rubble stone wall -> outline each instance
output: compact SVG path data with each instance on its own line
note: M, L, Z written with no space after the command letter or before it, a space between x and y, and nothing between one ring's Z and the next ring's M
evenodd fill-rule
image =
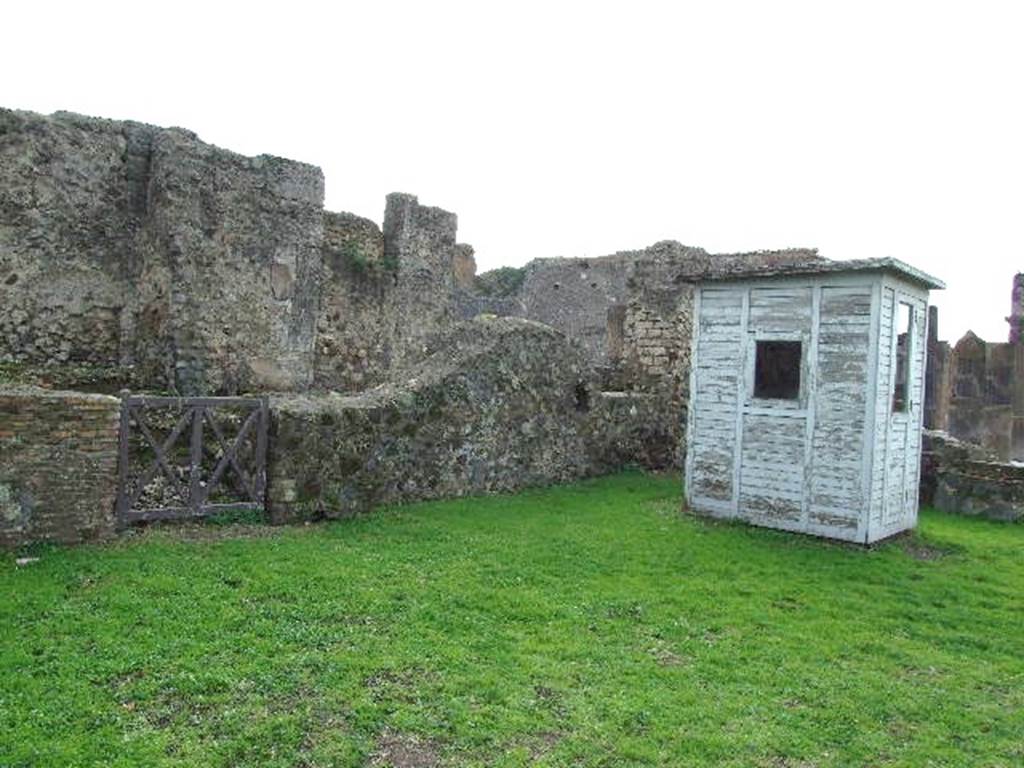
M124 274L132 268L136 237L145 213L149 150L154 130L140 124L88 119L61 113L49 118L29 113L0 110L0 363L74 362L116 366L121 358L122 323L129 321L124 312L127 296Z
M260 388L305 388L313 379L313 339L322 237L323 176L314 166L267 156L248 158L205 144L188 131L58 113L50 117L0 109L0 362L49 365L76 362L131 368L140 385L195 393Z
M958 439L979 445L1003 461L1024 461L1024 345L1017 343L989 343L969 332L952 347L930 334L926 388L925 424L927 428L945 431ZM933 323L938 314L933 312Z
M993 454L976 445L958 440L944 432L925 430L922 451L921 504L945 511L1003 521L1024 521L1024 465L999 461Z
M74 543L108 536L114 531L114 508L117 480L119 399L104 395L34 390L0 391L0 547L13 547L33 542Z
M392 299L398 265L385 262L383 233L374 222L346 213L326 213L324 219L322 298L317 321L315 384L317 388L346 392L358 391L381 383L387 375L391 361L391 329L384 308Z
M663 467L670 463L675 446L662 428L658 401L650 396L604 395L597 390L584 355L559 332L539 323L511 318L484 318L456 325L448 335L429 344L425 359L406 370L406 378L359 395L292 395L273 398L267 491L273 516L279 520L321 516L342 516L366 510L378 504L516 490L523 487L562 482L615 469L631 462Z

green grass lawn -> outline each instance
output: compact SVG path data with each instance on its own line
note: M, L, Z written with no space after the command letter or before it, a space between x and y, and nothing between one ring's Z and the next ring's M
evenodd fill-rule
M0 559L0 766L440 766L444 765L671 766L1019 766L1024 764L1024 527L925 512L918 534L869 549L679 515L678 478L625 474L577 485L516 495L415 505L349 521L300 527L212 526L148 531L105 546L39 550L40 562L16 568L13 554Z

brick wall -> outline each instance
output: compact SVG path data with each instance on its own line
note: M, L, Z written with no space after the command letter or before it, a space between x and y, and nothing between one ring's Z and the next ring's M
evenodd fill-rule
M119 399L104 395L24 389L0 391L0 547L13 547L33 541L72 543L108 536L113 530L117 475Z

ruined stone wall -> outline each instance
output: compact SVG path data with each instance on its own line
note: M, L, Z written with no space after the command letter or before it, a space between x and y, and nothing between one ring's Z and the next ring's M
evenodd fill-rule
M122 325L130 322L124 309L131 298L125 276L133 267L136 237L145 216L149 149L155 129L140 124L88 119L60 112L51 119L29 113L0 109L0 362L29 364L74 362L116 366L122 359Z
M649 388L666 377L678 377L681 366L685 371L690 339L693 283L713 269L718 272L764 265L798 263L819 258L815 250L801 249L730 254L713 254L672 241L662 241L644 249L591 258L536 259L525 266L523 283L511 294L465 296L459 303L461 317L483 312L524 317L548 324L580 343L589 362L596 367L624 366L630 388ZM478 281L487 284L489 272Z
M451 326L457 319L454 299L456 291L455 263L459 254L465 254L465 247L456 243L457 215L439 208L420 205L414 195L391 193L387 197L383 228L386 260L399 266L388 309L391 326L392 367L399 371L424 359L429 339Z
M316 167L268 156L247 158L204 144L188 133L163 130L154 140L150 171L148 213L138 247L143 273L134 285L162 285L140 309L142 315L166 313L157 336L168 341L173 352L175 386L185 393L234 392L255 389L302 389L312 382L314 325L317 308L322 236L323 175ZM136 334L136 354L142 360L151 343L146 334Z
M559 332L538 323L516 319L482 319L457 325L443 338L428 343L427 358L406 370L407 378L356 396L326 395L277 397L272 400L272 429L268 471L270 504L276 519L347 515L384 503L507 491L597 474L633 462L663 466L675 450L653 413L658 404L645 395L605 398L597 390L582 353Z
M322 256L324 275L317 327L315 389L354 393L383 382L404 368L422 359L430 339L451 327L458 317L457 305L459 270L465 270L472 259L472 247L456 243L457 216L439 208L420 205L415 196L395 192L387 197L383 231L370 221L350 214L325 213Z
M1019 344L1024 343L1024 273L1018 273L1014 276L1011 294L1011 312L1007 320L1009 327L1008 340L1010 344Z
M380 228L371 221L346 213L326 213L324 223L322 298L317 323L315 384L317 388L346 392L359 391L379 384L386 378L391 362L391 337L393 322L386 308L392 300L397 274L397 264L386 262L384 238Z
M23 389L0 391L0 547L11 547L38 541L73 543L106 536L113 533L118 451L119 400L110 396Z
M954 513L979 516L1002 521L1024 521L1024 466L999 461L994 454L976 445L958 440L944 432L926 430L923 435L921 486L921 504Z
M322 223L323 178L318 168L273 157L246 158L202 143L191 132L58 113L50 117L0 109L0 362L49 365L80 362L129 368L141 386L195 392L229 392L250 388L302 388L311 382Z
M955 438L981 446L1003 460L1024 460L1024 345L1007 343L988 343L969 331L953 348L930 334L925 410L925 424L927 428L945 431Z
M597 366L608 362L607 327L609 308L625 303L631 258L631 254L616 254L594 258L574 258L538 259L528 264L519 296L522 306L522 316L551 326L579 342L588 360Z

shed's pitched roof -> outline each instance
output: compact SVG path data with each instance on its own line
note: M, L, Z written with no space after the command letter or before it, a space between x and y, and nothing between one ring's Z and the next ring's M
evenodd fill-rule
M885 257L881 258L837 261L823 259L795 264L786 264L759 266L735 270L712 271L701 276L697 282L712 282L735 281L760 278L863 272L885 272L892 273L930 289L942 289L946 287L944 282L895 258Z

